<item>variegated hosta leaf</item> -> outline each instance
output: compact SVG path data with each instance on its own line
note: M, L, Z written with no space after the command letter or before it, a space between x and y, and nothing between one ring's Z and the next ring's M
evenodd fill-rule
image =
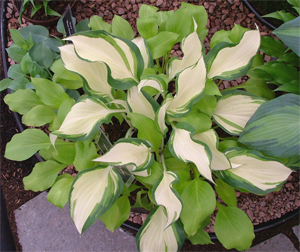
M221 152L217 149L218 139L216 132L212 129L210 129L210 130L196 134L192 138L202 142L204 142L208 146L211 151L212 155L211 169L214 170L225 170L231 168L231 165L228 159L225 155L225 154Z
M136 237L137 246L139 251L179 251L185 239L183 230L179 225L178 223L173 223L172 225L165 229L166 224L168 219L167 215L163 206L157 206L148 216L143 226L139 230Z
M235 135L239 135L243 130L246 124L250 118L265 100L259 97L251 95L248 93L241 91L234 91L232 92L223 92L223 96L218 100L216 108L214 113L213 118L217 124L230 134Z
M81 233L96 222L100 217L103 214L112 206L122 192L123 186L123 182L121 176L114 170L112 166L97 166L97 167L79 172L72 185L70 192L69 201L71 216L79 233Z
M177 127L173 127L173 131L170 137L169 143L169 147L172 154L181 160L186 163L189 162L193 162L196 166L201 175L212 182L213 182L210 166L211 158L211 153L209 149L205 143L192 139L192 135L191 130L182 128L178 128L178 123ZM188 125L183 123L180 125Z
M167 85L164 80L157 75L149 75L151 76L146 76L145 78L141 80L138 86L138 89L139 93L140 91L143 87L151 87L155 89L161 93L162 93L167 89Z
M100 61L106 63L110 69L112 78L118 80L127 79L122 81L123 89L126 89L131 86L136 84L144 68L144 61L138 48L134 43L128 40L116 37L111 35L104 31L89 31L81 34L69 37L67 39L72 41L75 47L75 50L78 55L84 59L91 61Z
M259 48L260 44L260 34L258 28L257 30L253 30L245 32L240 42L236 46L230 47L226 47L220 50L217 54L213 61L207 76L209 78L218 77L216 76L226 77L227 72L233 71L240 68L247 66L252 58L257 52Z
M167 110L171 100L170 99L169 101L167 96L166 103L164 104L157 110L155 118L155 122L157 126L157 127L162 133L164 135L166 134L168 129L165 123L165 119L166 113Z
M153 155L151 152L151 146L149 142L140 139L134 138L129 138L125 139L121 139L115 143L115 144L108 152L101 156L93 160L93 161L106 163L112 165L118 165L122 166L123 165L133 164L137 167L133 171L137 171L145 169L151 165L153 161Z
M105 122L108 123L113 113L117 113L126 112L126 109L111 109L106 106L101 100L96 97L92 97L82 100L73 106L71 110L67 115L64 121L59 129L52 133L69 138L83 139L87 138L97 130L101 124Z
M176 81L176 94L173 100L169 104L167 112L169 116L174 117L180 117L185 115L189 111L191 106L199 96L203 92L205 88L206 78L206 69L203 57L201 57L197 63L197 64L191 67L187 68L179 74L178 78Z
M145 39L142 37L136 37L131 41L137 45L140 51L144 61L144 69L148 67L152 67L153 64L152 57L151 53L147 45L146 44Z
M85 87L87 92L105 97L112 97L112 88L107 81L107 76L108 74L106 65L102 62L90 62L80 59L75 52L73 44L69 44L64 46L60 47L61 55L62 60L66 68L71 71L78 73L85 78L87 82Z
M228 153L227 155L234 168L224 171L220 172L221 176L220 178L230 185L237 188L241 188L254 193L262 195L279 188L288 177L291 174L292 170L286 167L281 163L277 161L263 157L260 153L249 150L243 149L245 150L235 150Z
M193 32L184 39L181 44L182 50L184 56L182 60L178 59L174 59L170 64L169 71L169 80L171 80L176 74L180 72L186 68L191 66L195 64L202 56L202 44L197 33Z
M155 112L152 105L147 99L142 92L139 92L137 86L133 86L128 90L127 97L127 101L130 108L133 113L137 113L142 114L148 117L153 120L155 119Z
M179 218L182 208L182 204L179 197L178 193L172 188L172 183L173 183L178 180L178 179L177 175L173 172L169 171L164 171L164 172L161 177L154 186L153 189L153 197L157 205L163 205L165 208L167 212L167 220L168 218L165 228L166 228L173 223Z

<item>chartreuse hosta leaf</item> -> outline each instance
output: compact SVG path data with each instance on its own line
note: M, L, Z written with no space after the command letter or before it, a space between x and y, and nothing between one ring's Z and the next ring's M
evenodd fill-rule
M85 86L86 92L93 95L94 94L99 95L103 97L112 97L112 87L108 84L107 80L108 72L105 63L101 62L90 62L80 59L75 52L74 45L69 44L64 46L60 47L61 55L62 60L66 68L69 70L77 73L84 77L87 82Z
M36 192L39 191L43 191L47 189L53 185L57 177L59 172L64 168L67 166L65 165L52 160L48 160L46 161L37 163L33 169L30 175L26 176L23 180L24 186L26 190L31 190Z
M196 64L188 68L181 72L176 80L176 94L174 98L170 103L167 110L168 115L172 117L179 117L184 115L189 112L191 106L195 101L203 92L205 88L206 76L206 69L203 57L201 57Z
M96 147L94 143L89 141L85 141L87 142L76 142L75 145L76 152L75 156L74 163L73 163L76 168L76 170L81 171L85 169L94 167L95 163L94 161L91 161L98 156Z
M36 106L41 105L43 105L43 103L38 96L33 90L27 89L21 89L11 94L7 94L4 98L5 103L8 105L10 110L16 112L17 112L22 115L26 113Z
M74 43L76 53L82 58L92 62L99 61L104 62L109 67L111 76L116 82L115 87L119 86L119 89L126 89L137 84L139 78L144 68L144 61L138 48L133 42L111 35L104 31L89 31L67 38ZM112 79L111 84L114 82Z
M186 187L183 191L181 195L183 206L182 213L180 217L182 222L184 226L184 229L188 236L193 236L197 231L200 227L201 223L214 211L216 204L216 200L214 191L210 185L205 181L204 181L199 178L195 178L194 180L190 181Z
M230 91L228 92L223 92L223 96L218 100L216 108L214 113L213 118L217 124L230 134L235 135L239 135L243 130L246 124L250 118L255 112L265 101L265 100L261 98L242 91Z
M249 64L251 59L257 52L259 48L260 44L260 34L258 29L256 30L246 31L238 44L222 43L217 44L219 45L214 46L207 56L208 56L208 62L209 66L207 78L216 78L216 77L224 79L235 79L237 75L240 76Z
M69 174L65 173L57 177L56 181L52 187L47 195L47 200L56 206L60 208L63 208L68 201L69 196L69 192L74 179L74 177Z
M33 126L38 127L52 122L56 116L56 114L53 110L53 109L48 106L44 105L40 105L36 106L26 113L24 115L22 118L22 123L28 126Z
M151 211L142 227L139 230L136 237L137 246L139 251L179 251L185 239L183 230L179 223L180 222L176 222L169 226L170 227L165 228L168 218L167 214L163 206L158 206L153 210Z
M38 151L42 149L48 149L51 147L51 143L49 137L42 131L38 129L27 129L22 132L23 133L16 134L12 137L11 141L7 144L5 152L5 158L17 161L22 161L27 159L33 155Z
M126 139L121 139L115 143L113 147L106 153L104 155L95 159L93 161L106 163L112 165L121 165L119 166L125 165L132 164L136 166L133 170L134 171L144 170L149 167L152 163L154 158L151 152L151 144L147 141L135 138L128 138Z
M113 113L125 112L125 109L111 109L106 106L103 101L97 97L90 96L90 97L82 100L73 106L69 113L67 115L61 126L58 130L52 133L70 138L83 139L87 138L95 132L102 123L109 121Z
M285 94L275 99L268 101L258 108L258 109L250 119L240 136L239 141L240 142L252 148L260 151L268 155L282 158L294 156L299 156L300 140L299 134L300 120L300 113L299 115L300 106L299 95L291 94Z
M253 226L249 218L244 211L236 207L230 206L223 206L219 203L217 204L218 210L215 222L214 229L218 239L224 246L226 249L230 249L235 248L240 251L246 250L250 247L255 236Z
M83 232L92 225L115 203L122 191L123 183L121 176L116 172L112 166L97 166L97 167L81 171L75 178L70 190L69 201L71 216L79 233Z
M64 89L59 85L49 80L41 78L32 78L32 83L36 91L36 93L43 103L53 108L54 109L58 109L61 104L64 100L69 98Z
M192 138L192 129L188 129L188 124L183 123L179 123L176 127L173 127L173 131L170 137L169 144L169 148L172 154L179 159L184 162L191 162L195 164L197 168L201 175L212 182L213 182L210 165L211 161L211 152L207 145L200 141L196 140Z
M210 129L210 130L193 135L193 139L203 142L208 146L212 154L212 158L211 167L212 170L225 170L231 168L231 165L228 159L225 155L225 154L221 152L217 149L218 137L216 133L213 129Z
M180 198L178 194L172 187L172 183L173 183L178 180L178 179L177 175L173 172L169 171L164 171L164 172L161 177L156 183L153 188L153 192L152 190L154 200L157 205L163 205L165 208L167 213L167 217L168 219L165 228L169 227L171 224L178 220L179 217L182 209L182 204Z
M234 168L223 171L218 172L218 177L228 184L236 188L239 188L259 195L263 195L275 190L281 187L288 177L291 174L292 170L288 168L281 163L273 159L262 156L259 152L245 149L237 149L229 152L227 155Z
M181 59L183 60L177 59L176 58L170 63L169 72L169 80L170 80L177 74L186 68L191 66L198 62L199 60L202 56L202 44L197 33L195 32L192 33L182 40L181 44L181 48L184 55L185 56Z

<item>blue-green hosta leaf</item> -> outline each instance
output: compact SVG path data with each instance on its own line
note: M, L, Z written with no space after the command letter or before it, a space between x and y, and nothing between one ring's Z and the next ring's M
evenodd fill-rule
M137 86L134 86L130 88L127 93L127 102L130 108L133 113L138 113L144 115L153 120L155 119L155 113L154 109L152 105L148 100L143 93L139 91Z
M163 206L157 206L148 216L145 222L138 232L136 238L137 246L139 251L179 251L184 241L184 233L182 229L177 222L172 224L172 225L165 229L166 224L168 219L168 217Z
M152 56L149 48L147 44L146 43L145 39L142 37L137 37L133 39L132 42L136 44L140 51L144 61L144 69L148 68L153 66Z
M188 129L173 127L173 131L170 137L169 144L169 148L172 154L179 159L185 163L190 162L194 163L201 175L212 182L213 182L210 165L211 161L211 154L209 149L205 143L192 139L192 133L190 129Z
M48 106L44 105L37 105L37 106L33 108L29 111L23 115L22 119L22 123L28 126L33 126L37 127L45 125L52 122L54 119L56 115L56 114L53 110L53 109Z
M203 92L205 88L206 78L206 69L203 57L201 57L194 66L187 68L181 72L176 80L176 94L174 98L170 103L167 110L168 115L172 117L180 117L184 115L190 111L192 104L196 102L196 101Z
M225 170L231 168L231 165L228 159L225 155L225 154L221 152L217 149L218 141L218 137L216 133L213 129L210 129L210 130L196 134L192 138L202 142L203 142L208 146L212 154L211 169L214 170Z
M216 46L210 52L214 58L210 66L209 71L207 77L210 78L218 77L223 79L228 77L231 78L232 73L229 72L244 68L248 65L253 56L257 53L260 45L260 34L258 28L257 30L253 30L245 32L241 40L238 44L234 46L221 48L221 49ZM220 47L223 46L221 42Z
M252 224L249 218L244 211L236 207L230 206L225 207L218 203L218 212L216 217L214 229L218 239L224 246L226 249L230 249L235 248L240 251L246 250L250 247L255 236L254 233L254 229Z
M182 51L184 55L185 56L181 59L183 60L178 59L174 59L170 64L169 71L169 80L171 80L177 74L186 68L191 66L198 62L202 55L202 44L196 32L194 32L192 33L182 40L181 45Z
M280 157L284 158L294 156L294 155L299 157L300 141L299 133L300 121L300 113L299 115L300 104L299 95L291 94L285 94L275 99L268 101L258 108L258 109L247 123L245 128L241 134L238 141L252 148L271 156Z
M177 176L174 172L168 171L164 171L164 172L160 178L156 183L153 188L153 192L152 190L154 202L158 205L163 205L165 208L167 213L167 217L168 219L165 228L169 227L171 224L178 220L179 217L182 209L182 204L179 196L177 192L173 189L172 185L175 181L179 181Z
M273 33L277 36L290 48L300 57L300 50L299 46L300 42L299 36L300 30L300 17L298 17L288 22L283 24L278 28L273 31Z
M64 168L67 167L65 166L67 165L58 163L52 160L47 160L49 161L40 162L36 164L31 173L31 174L23 178L24 188L27 190L31 190L36 192L39 191L43 191L47 189L53 185L57 177L59 172Z
M108 65L110 72L112 78L120 82L121 88L126 89L136 84L144 68L143 59L137 46L133 42L113 36L104 31L94 31L90 32L84 32L79 35L77 35L67 38L74 43L76 53L81 57L89 61L101 61Z
M281 187L288 177L291 174L292 170L288 168L281 163L273 159L267 158L263 156L259 153L251 150L243 149L241 150L236 150L230 151L227 155L231 163L234 168L223 171L220 171L220 178L225 182L233 187L243 189L251 192L256 194L263 195L275 190Z
M115 203L111 206L111 208L100 217L100 220L105 224L106 228L113 232L115 230L120 227L123 223L125 221L129 218L131 209L130 204L128 197L124 196L121 196L121 197L117 199Z
M61 104L64 100L69 98L69 97L61 86L49 80L41 78L32 78L32 83L36 91L36 93L44 104L49 106L53 108L54 109L58 109Z
M112 88L107 81L108 72L105 63L101 62L90 62L80 59L77 55L74 50L74 45L69 44L62 47L60 47L61 55L62 60L66 68L69 70L77 73L84 77L87 82L85 86L86 91L91 95L99 95L103 97L112 97Z
M133 138L128 138L126 139L121 139L115 143L115 144L108 152L101 156L93 160L93 161L106 163L112 165L121 165L119 166L125 165L132 164L136 166L136 168L133 168L133 171L145 170L147 168L152 164L154 156L151 152L151 147L150 143L144 140Z
M183 224L185 232L190 236L194 235L200 227L201 223L214 211L216 204L216 200L214 191L212 187L206 182L198 178L193 179L195 180L190 181L186 188L182 191L181 197L183 205L182 213L180 217Z
M98 166L94 168L85 170L79 173L78 174L75 179L70 190L69 201L71 216L79 233L83 232L92 225L115 203L122 191L123 183L121 176L114 170L112 166Z
M120 113L126 111L123 109L111 109L106 106L101 100L91 96L91 97L82 100L73 106L69 113L67 115L64 121L59 129L52 133L59 135L65 136L69 138L78 138L83 139L87 138L95 132L103 122L109 122L109 121L113 113Z
M68 201L69 193L74 177L69 174L65 173L57 177L56 181L52 187L47 195L47 200L56 206L60 208L63 208L66 204Z
M216 109L213 115L213 118L217 124L230 134L235 135L239 135L243 130L246 124L250 118L255 112L265 101L265 100L261 98L242 91L232 91L234 92L223 93L223 96L218 100Z
M7 94L4 98L5 103L8 105L10 110L16 112L23 115L29 111L33 108L39 105L43 105L42 101L40 99L34 91L29 89L25 89L23 90L18 90L15 92L11 94Z
M16 134L12 137L11 141L6 145L5 156L7 158L12 160L21 161L28 159L30 157L39 150L43 149L47 149L52 146L48 136L42 131L38 129L27 129L22 132L23 133Z
M129 113L126 115L128 115L131 121L133 126L138 129L138 138L143 139L149 141L152 145L154 150L157 152L161 144L162 138L163 137L161 133L156 127L155 122L146 116L141 114L135 113Z

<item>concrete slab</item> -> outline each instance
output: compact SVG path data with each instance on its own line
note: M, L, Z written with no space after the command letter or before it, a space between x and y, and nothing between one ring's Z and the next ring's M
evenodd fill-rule
M295 226L294 228L293 226L293 231L298 238L299 242L300 240L300 226Z
M47 201L47 193L44 192L25 204L19 209L15 211L16 220L20 244L22 245L23 251L40 251L38 252L47 251L120 251L137 251L135 240L135 238L119 229L113 233L106 229L104 224L100 221L97 222L80 236L71 219L68 206L62 209L58 208Z
M279 234L253 247L246 251L260 251L269 252L277 251L284 252L295 252L299 251L294 247L294 245L291 241L286 235L282 234Z

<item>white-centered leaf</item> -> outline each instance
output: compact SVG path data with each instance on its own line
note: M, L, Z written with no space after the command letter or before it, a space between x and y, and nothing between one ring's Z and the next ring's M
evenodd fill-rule
M131 49L129 43L135 46L135 44L130 41L126 43L122 39L114 37L103 31L98 31L93 33L91 31L91 36L84 36L80 35L76 36L68 37L68 40L71 40L74 44L76 53L81 57L90 61L100 61L106 63L109 67L111 71L111 74L114 79L120 79L129 78L135 80L137 83L137 72L138 64L136 56Z
M191 66L195 64L202 56L202 44L197 33L193 32L184 39L181 44L182 51L184 55L185 56L181 59L183 60L177 59L175 59L171 62L169 70L169 80L171 80L176 74L180 72L186 68Z
M76 177L72 185L70 192L69 201L71 216L79 233L81 233L96 222L100 217L103 214L112 206L122 192L123 182L121 177L111 166L103 167L99 166L94 168L82 171Z
M166 112L168 108L170 101L171 100L169 100L158 109L156 113L155 122L157 126L157 127L162 133L164 135L166 134L168 129L165 123L165 120Z
M238 92L234 92L227 95L222 96L218 101L215 111L213 115L213 118L219 126L221 126L224 130L233 135L239 135L243 130L246 124L250 118L265 100L259 97L249 95Z
M138 113L146 116L153 120L155 119L155 112L151 104L146 98L143 93L138 91L138 87L137 86L133 86L128 90L127 97L127 101L130 108L133 113Z
M288 168L281 163L276 161L273 161L257 157L248 153L241 155L241 153L236 153L239 155L234 156L233 152L232 152L229 159L231 163L238 165L236 168L230 169L227 171L247 181L253 185L264 191L276 188L276 187L284 182L292 172L292 170Z
M71 110L67 115L64 121L59 129L53 133L60 135L68 136L74 138L84 136L82 137L86 137L94 131L98 127L95 127L99 125L103 122L108 122L110 118L113 113L127 112L123 109L110 109L100 100L95 98L93 99L90 97L79 102L73 106Z
M145 169L151 165L153 161L153 155L151 152L151 147L149 142L139 139L134 139L129 138L125 139L121 139L117 142L115 144L108 152L101 156L93 160L93 161L106 163L112 165L120 165L120 166L124 165L133 164L136 166L135 170L137 171Z
M174 98L170 103L168 107L168 115L177 117L178 115L182 115L186 114L189 110L191 105L198 96L203 92L205 88L206 78L206 69L203 57L201 57L195 66L187 68L179 74L178 78L176 81L176 94Z
M178 179L177 175L173 172L169 171L164 171L164 172L161 177L153 188L154 199L157 205L163 205L167 211L167 215L168 219L165 228L167 228L179 218L182 208L182 204L179 198L179 196L177 192L172 188L172 183L173 183L178 180Z
M139 251L179 251L183 243L184 239L184 233L180 229L176 227L175 223L165 229L168 218L163 206L157 206L148 216L143 226L139 230L136 237L137 246Z
M210 166L211 153L209 153L209 150L205 144L199 141L193 140L191 136L191 132L187 130L179 128L173 127L173 131L170 138L169 147L172 154L181 160L186 163L189 162L193 162L196 166L201 175L212 182L213 182Z
M212 64L207 77L212 78L216 76L220 76L226 72L232 71L242 67L246 66L252 58L257 52L259 48L260 44L260 34L258 29L256 30L246 31L239 44L233 47L227 47L220 50L217 55Z
M136 44L140 51L144 61L144 69L151 66L152 62L151 61L152 59L149 48L148 47L146 44L145 39L142 37L137 37L133 39L132 42Z
M217 142L218 140L216 132L212 129L210 129L210 130L196 134L192 138L202 142L203 142L207 145L212 153L212 157L211 168L213 170L223 170L230 169L231 165L228 159L224 153L220 152L217 148Z
M75 52L74 45L70 44L60 47L61 55L62 60L66 68L71 71L78 73L86 79L88 85L86 90L92 94L96 94L105 97L112 97L111 92L112 88L107 81L107 69L106 65L102 62L90 62L80 59Z
M138 90L140 93L140 90L144 87L151 87L155 89L161 93L164 92L164 88L162 84L156 79L152 78L146 78L141 80L138 86Z

